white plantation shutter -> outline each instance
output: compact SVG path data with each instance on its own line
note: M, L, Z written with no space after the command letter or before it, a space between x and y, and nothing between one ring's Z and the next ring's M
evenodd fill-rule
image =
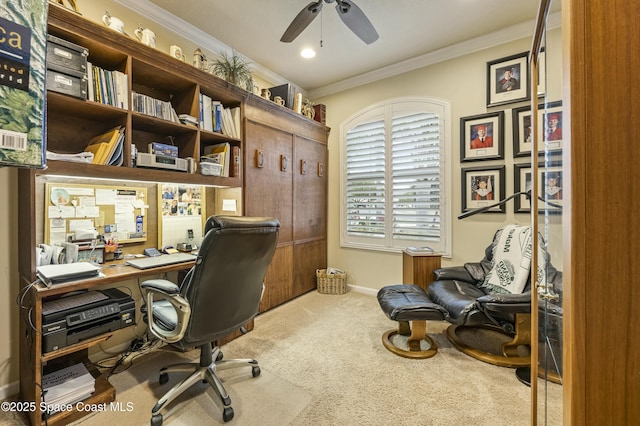
M439 117L432 113L418 113L392 119L391 131L392 139L392 226L394 238L424 240L440 237L440 140Z
M443 218L449 218L448 193L444 159L447 152L446 134L443 127L448 110L448 104L411 100L393 101L367 109L344 124L342 133L343 157L341 246L395 251L410 246L429 246L444 253L449 252L450 227Z
M357 235L363 235L383 238L385 233L385 136L384 119L356 126L348 132L347 159L347 229L350 234Z

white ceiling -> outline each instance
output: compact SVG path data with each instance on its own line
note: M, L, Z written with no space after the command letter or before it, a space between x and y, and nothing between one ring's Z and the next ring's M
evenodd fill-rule
M306 91L320 95L334 92L342 85L357 85L358 81L366 82L435 62L446 53L450 57L530 35L538 10L539 0L353 0L371 21L381 37L373 44L367 45L351 32L340 19L333 3L324 5L322 12L292 43L281 43L280 38L292 19L313 0L115 0L120 3L197 42L204 47L218 47L216 51L229 47L251 60L256 73L269 80L289 81ZM312 59L304 59L299 55L303 47L313 47L318 54Z

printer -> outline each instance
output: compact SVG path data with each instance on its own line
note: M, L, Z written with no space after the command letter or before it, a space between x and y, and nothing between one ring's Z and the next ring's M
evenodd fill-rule
M45 301L42 306L42 353L53 351L105 333L112 332L135 324L135 302L132 297L117 289L113 288L104 290L88 291L59 298Z

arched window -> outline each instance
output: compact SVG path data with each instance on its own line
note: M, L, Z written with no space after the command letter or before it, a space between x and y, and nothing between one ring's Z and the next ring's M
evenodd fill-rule
M450 111L448 102L426 98L399 98L375 105L359 112L341 125L341 246L378 250L397 251L412 246L427 246L446 254L450 253L451 230L450 223L451 202L450 189L451 138L449 129Z

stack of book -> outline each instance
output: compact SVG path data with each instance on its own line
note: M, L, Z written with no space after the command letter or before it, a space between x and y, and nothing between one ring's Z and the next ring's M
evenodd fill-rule
M123 162L123 149L125 132L125 128L121 125L102 134L98 135L91 139L84 152L90 152L94 154L93 160L93 164L120 166Z
M128 109L128 78L126 74L116 70L106 70L88 62L87 67L89 81L88 88L88 99L92 101L125 109Z
M213 132L221 133L233 138L240 139L240 107L225 108L220 101L214 100L210 97L200 93L200 125L201 129Z
M51 411L45 409L51 414L55 409L55 407L60 407L80 401L88 397L95 392L95 379L88 371L83 363L79 363L72 366L58 370L43 376L42 378L43 400L47 407L52 407Z
M177 123L180 122L178 115L170 102L153 98L149 96L132 91L132 111Z
M217 176L227 177L231 176L236 177L240 176L240 147L231 145L225 142L214 145L206 146L204 149L204 154L200 156L201 172L203 174L214 174ZM203 170L211 170L211 167L202 167L207 164L220 164L220 173L209 173ZM218 170L217 168L213 170Z

